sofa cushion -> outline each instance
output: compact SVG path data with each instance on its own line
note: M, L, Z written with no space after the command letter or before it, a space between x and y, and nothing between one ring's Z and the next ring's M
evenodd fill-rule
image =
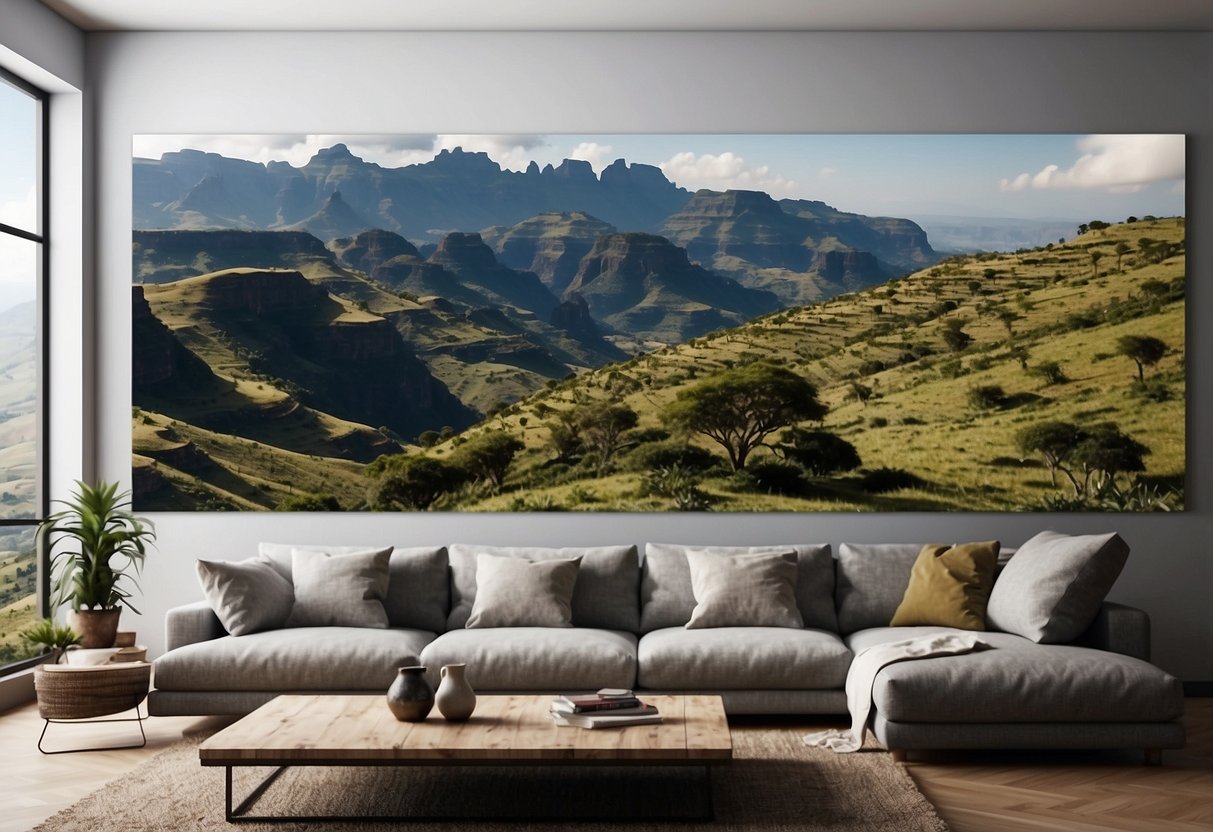
M797 576L797 554L793 551L767 554L721 555L689 549L686 554L696 604L686 628L761 626L803 628L803 619L797 607L794 589Z
M905 594L914 563L923 546L916 544L856 544L843 542L840 546L837 565L836 598L839 632L845 634L868 628L888 625Z
M291 613L286 622L286 627L341 626L350 627L387 628L389 623L383 604L389 581L388 564L391 552L390 548L333 555L331 552L295 549L292 553L292 576L295 598Z
M886 666L876 677L872 699L881 715L889 721L937 723L1147 722L1177 719L1183 712L1183 695L1180 680L1143 661L1114 653L1065 645L1042 645L1008 633L986 633L981 636L995 648L968 654L901 662ZM856 632L845 640L856 655L871 646L928 634L964 632L944 627L888 627Z
M415 664L423 647L435 637L433 633L409 629L378 629L335 627L272 630L238 637L229 636L179 647L160 656L155 662L155 682L157 689L201 691L385 691L395 678L397 667Z
M988 599L992 588L999 549L998 541L954 545L932 544L924 546L915 561L906 591L890 622L891 626L939 625L971 630L985 630Z
M500 557L481 553L477 557L477 592L470 615L465 626L469 628L518 627L572 627L571 603L581 558L532 561L519 558Z
M479 691L572 691L595 690L604 687L633 688L636 677L636 638L632 633L584 628L528 628L453 629L435 639L421 652L421 662L429 668L429 675L436 685L439 670L444 664L466 663L465 675L472 688Z
M638 589L639 575L639 557L635 546L546 548L526 547L499 547L463 544L453 544L449 549L451 580L451 610L447 620L447 629L464 628L471 612L476 593L477 554L483 553L496 556L536 560L581 558L572 604L572 620L575 627L583 627L636 632L639 626Z
M664 690L797 690L842 689L853 655L837 634L815 629L795 629L776 627L731 627L690 630L677 626L651 631L641 638L638 649L639 670L638 683L642 688Z
M238 636L281 627L290 615L294 601L293 584L278 572L267 558L259 557L235 562L196 560L196 571L206 599L228 633Z
M659 629L685 625L690 619L696 603L686 556L688 549L721 555L768 554L795 551L798 564L795 592L797 604L805 627L837 631L837 620L834 608L834 565L830 546L826 544L802 544L751 546L706 546L658 543L647 543L640 586L641 603L640 632L648 632Z
M1002 571L991 593L988 610L989 627L1016 634L1040 643L1067 643L1081 636L1093 622L1105 597L1118 577L1129 555L1129 547L1117 533L1072 536L1046 530L1026 541Z
M395 547L389 560L389 584L383 603L390 626L440 632L444 630L450 605L449 591L448 558L445 547ZM296 549L344 554L365 550L367 546L326 546L262 543L259 547L260 554L269 558L284 577L291 579L291 551Z

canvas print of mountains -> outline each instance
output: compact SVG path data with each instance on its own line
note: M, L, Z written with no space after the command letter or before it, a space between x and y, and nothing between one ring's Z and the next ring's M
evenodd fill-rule
M953 136L640 135L136 136L133 161L132 421L134 502L138 510L427 511L1150 511L1183 509L1185 460L1185 298L1184 139L1183 135L957 135Z

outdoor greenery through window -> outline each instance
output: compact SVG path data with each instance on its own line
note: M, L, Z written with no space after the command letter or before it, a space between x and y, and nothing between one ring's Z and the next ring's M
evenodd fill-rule
M37 652L21 642L19 633L41 618L43 569L37 550L36 524L45 511L42 434L43 318L40 287L45 266L45 218L43 161L45 157L44 96L18 80L0 72L0 674L14 668Z

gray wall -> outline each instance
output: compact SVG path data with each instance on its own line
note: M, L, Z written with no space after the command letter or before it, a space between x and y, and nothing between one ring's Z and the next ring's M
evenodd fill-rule
M1213 205L1213 34L874 34L391 33L147 34L90 35L87 70L97 85L99 389L98 473L129 480L130 349L129 332L131 137L135 133L568 132L1181 132L1191 135L1188 186L1191 228L1207 233ZM1213 333L1194 325L1189 334L1190 382L1189 506L1183 516L935 515L374 515L159 514L160 548L146 572L142 640L161 648L160 620L167 607L199 597L191 563L195 557L238 558L251 554L259 540L415 544L460 540L513 544L562 544L657 540L706 542L1001 540L1015 546L1044 526L1072 532L1120 530L1135 550L1112 598L1145 608L1154 616L1157 663L1188 680L1213 680L1213 509L1209 433ZM1213 318L1208 234L1197 232L1190 246L1192 322Z

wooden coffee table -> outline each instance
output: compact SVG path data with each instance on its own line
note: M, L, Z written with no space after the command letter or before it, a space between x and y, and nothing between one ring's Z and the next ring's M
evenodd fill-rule
M434 710L426 721L415 723L399 722L391 714L382 696L317 695L282 695L213 736L200 745L200 764L225 767L225 814L229 823L288 819L297 822L332 820L389 820L395 817L261 817L250 815L251 808L282 771L291 766L546 765L703 766L705 773L705 819L712 816L710 766L731 761L732 745L722 702L719 696L644 696L664 715L662 724L593 730L558 726L547 716L553 694L480 696L473 717L465 723L448 723ZM274 766L278 767L233 808L232 771L237 766Z

